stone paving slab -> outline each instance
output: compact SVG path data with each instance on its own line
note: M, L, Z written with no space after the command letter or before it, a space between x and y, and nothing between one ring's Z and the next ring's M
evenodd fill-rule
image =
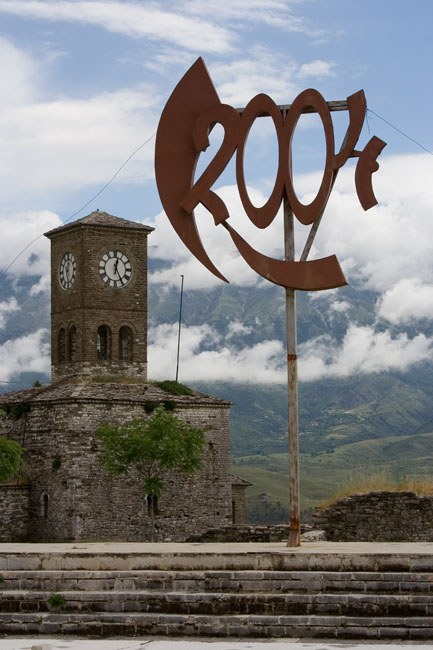
M317 640L309 642L303 639L279 640L241 640L235 639L223 640L201 639L190 641L178 639L154 639L147 637L138 637L134 639L117 639L97 640L61 637L37 638L0 638L0 650L268 650L330 650L392 650L419 650L421 645L427 650L433 646L430 642L405 642L397 640L378 643L365 642Z
M0 554L58 553L79 554L87 553L94 554L144 554L215 553L225 554L266 552L304 554L339 553L374 554L422 554L433 555L433 542L336 542L314 541L302 543L300 547L287 547L284 542L255 543L160 543L112 542L83 542L61 543L0 543Z
M0 544L0 571L27 570L130 570L151 569L168 570L172 569L221 570L228 569L281 570L392 571L433 571L433 543L375 543L349 542L345 543L316 541L303 543L301 547L289 548L282 542L260 543L155 543L90 542L39 544Z

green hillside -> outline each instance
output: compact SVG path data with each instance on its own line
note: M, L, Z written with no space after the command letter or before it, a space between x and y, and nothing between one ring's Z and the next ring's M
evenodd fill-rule
M432 430L433 369L429 363L406 373L383 373L337 380L324 380L313 382L301 382L299 386L299 413L300 447L302 453L318 454L324 451L331 451L358 441L366 441L392 436L407 436ZM200 382L193 385L198 389L234 402L231 412L232 452L234 457L258 454L263 455L287 452L287 387L280 385L228 384L219 382L207 383Z
M417 481L431 478L433 471L433 432L409 436L393 436L374 440L362 441L343 446L331 452L322 452L315 455L301 453L300 464L301 492L301 509L304 513L312 510L324 500L333 496L338 489L349 481L356 481L357 476L383 474L397 482L407 477ZM247 491L247 509L250 520L268 521L276 511L279 515L274 521L283 520L288 517L288 454L271 454L242 456L233 459L233 473L254 483Z

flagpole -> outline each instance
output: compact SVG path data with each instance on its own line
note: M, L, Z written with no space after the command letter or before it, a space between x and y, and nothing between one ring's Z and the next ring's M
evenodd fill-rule
M179 313L178 334L177 357L176 372L176 376L175 381L178 382L179 363L180 351L180 344L181 328L182 314L183 292L184 279L184 275L181 275L181 282L180 305Z

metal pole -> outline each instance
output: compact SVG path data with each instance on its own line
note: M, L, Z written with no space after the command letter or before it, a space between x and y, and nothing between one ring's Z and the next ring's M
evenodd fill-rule
M176 376L175 381L178 382L179 361L180 349L180 341L181 329L182 311L183 293L184 275L181 275L182 280L181 281L181 286L180 305L179 316L178 335L177 358L176 372Z
M300 546L300 507L299 484L299 442L298 419L298 392L297 369L297 343L296 320L296 301L295 290L291 288L286 288L286 322L287 344L288 392L288 436L289 440L290 516L290 531L287 546L292 547ZM285 196L284 203L284 224L285 260L294 261L294 226L293 213Z

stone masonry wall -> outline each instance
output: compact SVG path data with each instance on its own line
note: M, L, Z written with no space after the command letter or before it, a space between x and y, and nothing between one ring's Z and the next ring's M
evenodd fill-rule
M392 541L396 542L407 541L433 542L433 496L419 496L412 492L372 492L368 494L359 494L339 500L331 507L316 515L315 527L325 530L327 541Z
M29 495L30 485L16 485L4 484L0 486L0 510L1 514L0 521L0 542L14 542L27 541L29 529Z
M233 524L238 525L245 524L245 486L232 485L232 520Z
M81 386L76 387L77 400L73 402L33 403L29 412L16 421L9 417L2 418L2 432L8 437L16 440L26 448L26 464L31 484L30 497L30 541L105 540L144 541L150 539L150 517L139 477L135 474L110 478L98 460L99 442L94 435L97 426L104 421L123 423L134 418L148 418L141 403L126 403L109 400L79 401ZM202 405L194 404L177 408L175 414L190 424L204 429L207 443L204 456L204 467L192 477L172 472L166 476L167 491L160 497L156 521L156 539L162 541L181 541L191 534L203 532L209 528L225 525L231 523L231 484L229 440L229 408L218 404Z
M285 524L269 525L251 525L246 524L242 525L234 525L210 529L200 535L192 535L186 541L192 542L209 543L226 543L231 542L238 543L261 542L269 542L282 541L287 539L289 534L289 525Z

